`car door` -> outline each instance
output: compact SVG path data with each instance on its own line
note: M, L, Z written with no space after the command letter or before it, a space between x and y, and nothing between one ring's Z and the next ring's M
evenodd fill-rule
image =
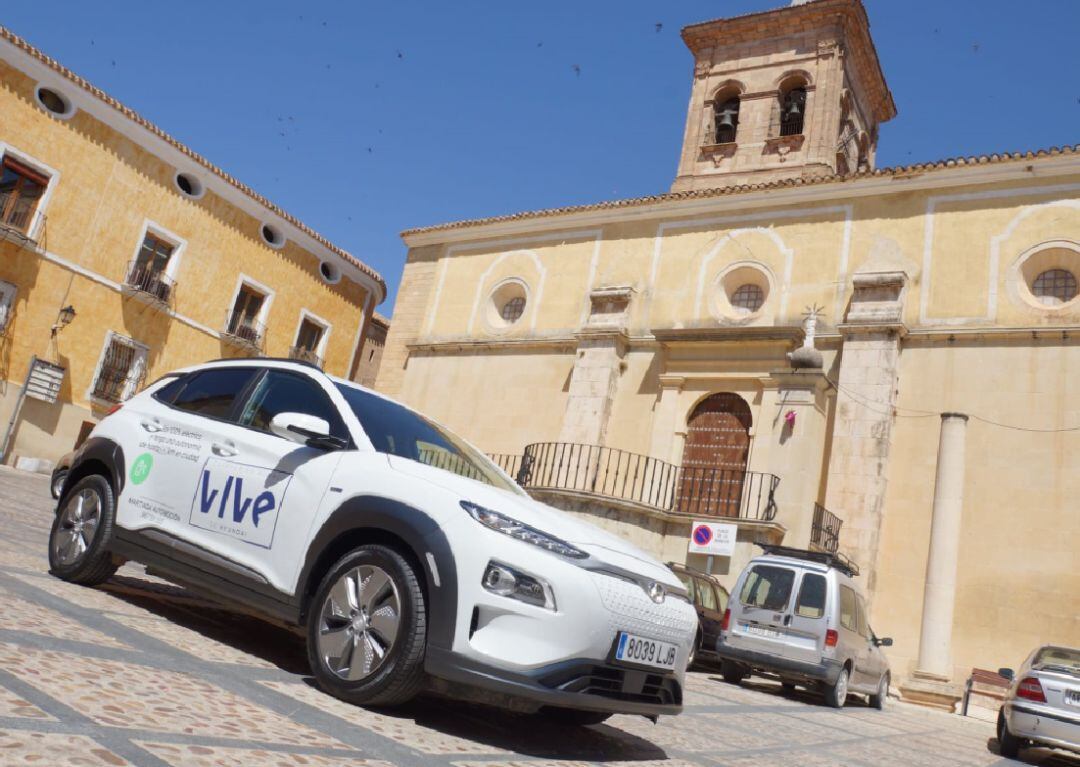
M796 579L796 572L793 568L777 564L759 562L751 565L741 578L737 596L729 603L732 613L724 643L736 648L782 656L786 655L787 630L784 621Z
M862 596L858 594L857 598L858 612L858 620L859 652L856 657L854 681L863 688L876 688L881 671L878 661L878 651L873 642L873 634L869 625L865 602Z
M189 541L199 540L201 533L190 525L190 508L202 467L211 457L234 449L229 446L231 419L238 399L260 370L249 366L212 368L190 373L153 391L133 398L101 426L116 433L125 456L127 477L117 505L117 520L121 527L133 530L157 529L171 537ZM114 419L122 427L114 428L111 423Z
M828 590L828 582L824 573L808 571L803 571L798 585L797 595L790 612L785 618L789 634L788 645L788 656L796 660L813 663L820 662L827 628L826 613Z
M249 388L244 401L239 404L233 441L237 452L229 457L217 456L207 462L200 477L191 512L192 520L216 540L217 549L234 561L257 572L278 590L292 594L312 530L312 525L324 505L336 503L342 490L329 485L345 451L311 447L270 432L272 418L288 411L322 418L329 424L330 434L351 448L353 439L324 382L304 372L281 368L268 368Z
M705 578L694 578L695 605L697 609L702 633L702 641L701 646L708 652L714 652L722 621L722 610L719 606L717 594L712 583Z

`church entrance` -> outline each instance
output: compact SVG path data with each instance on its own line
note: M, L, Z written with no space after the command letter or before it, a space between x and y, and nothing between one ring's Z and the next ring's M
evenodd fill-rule
M749 407L744 399L733 393L716 393L699 402L688 418L687 433L680 474L677 511L696 515L739 517L749 451L752 419Z

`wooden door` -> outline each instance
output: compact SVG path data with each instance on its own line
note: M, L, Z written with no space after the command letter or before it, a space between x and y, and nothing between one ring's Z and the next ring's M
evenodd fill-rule
M750 410L745 400L733 393L718 393L705 398L695 408L688 419L687 434L680 472L679 497L677 507L679 511L700 515L739 517L750 443L749 431L752 421Z

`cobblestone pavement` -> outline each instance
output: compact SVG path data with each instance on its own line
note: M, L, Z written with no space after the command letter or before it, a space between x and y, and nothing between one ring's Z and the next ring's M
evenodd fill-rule
M430 699L393 711L361 709L318 692L307 673L301 639L291 632L216 606L129 565L102 588L88 589L64 583L48 575L45 551L52 506L45 478L0 468L0 765L203 767L223 765L332 767L340 765L404 765L460 767L573 766L599 764L677 767L770 766L1003 765L1012 763L997 756L991 725L895 703L881 713L854 702L842 711L828 710L808 696L782 695L777 685L758 683L730 686L708 672L688 676L685 714L653 724L640 717L616 717L593 728L567 729L494 709ZM1047 765L1080 764L1045 751L1028 751L1029 763Z

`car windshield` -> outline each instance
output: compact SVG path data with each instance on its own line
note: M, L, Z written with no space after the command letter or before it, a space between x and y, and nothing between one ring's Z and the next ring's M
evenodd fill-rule
M1051 669L1075 675L1080 675L1080 650L1057 647L1044 647L1037 654L1032 663L1032 668Z
M507 480L490 460L451 432L405 407L359 388L337 383L338 387L377 451L418 462L519 494L524 493L514 482Z

